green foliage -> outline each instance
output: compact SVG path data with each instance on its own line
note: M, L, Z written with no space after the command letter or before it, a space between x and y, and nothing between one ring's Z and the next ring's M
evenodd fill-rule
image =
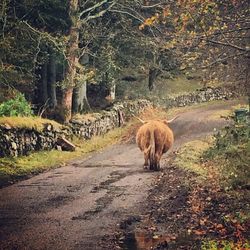
M202 244L201 249L204 250L238 250L249 249L250 246L248 241L243 243L244 242L235 243L231 241L225 241L227 240L220 241L211 240L207 241L203 241Z
M246 123L242 123L240 124L235 124L227 127L216 135L214 147L207 150L204 154L204 158L213 159L221 169L223 182L225 182L226 189L236 188L243 187L249 185L250 175L249 169L250 155L250 126Z
M33 0L27 1L21 0L17 2L7 0L9 1L0 1L0 8L1 12L0 17L0 59L1 63L0 68L0 85L13 86L18 89L25 88L25 84L28 88L24 90L31 90L40 78L39 71L41 65L48 60L48 48L55 50L61 56L66 43L64 35L67 33L71 23L68 11L68 1L64 0L47 0L37 1Z
M0 105L0 117L3 116L30 116L34 113L33 112L31 108L31 105L28 103L23 94L19 93L16 97L5 102Z

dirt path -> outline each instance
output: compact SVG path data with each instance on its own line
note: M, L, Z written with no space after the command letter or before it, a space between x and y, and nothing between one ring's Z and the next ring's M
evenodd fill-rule
M101 152L93 154L87 159L75 161L68 165L31 178L0 190L0 249L82 249L87 250L118 249L113 240L118 229L125 228L134 222L141 220L141 215L149 192L153 188L152 183L161 173L142 170L143 156L134 143L124 145L114 145ZM210 119L209 117L218 111L228 109L237 102L226 101L222 104L212 104L208 106L191 110L182 114L172 125L176 136L175 149L186 142L213 132L215 128L223 127L227 122L223 119ZM174 169L170 169L172 175L179 175ZM177 190L178 187L171 187Z

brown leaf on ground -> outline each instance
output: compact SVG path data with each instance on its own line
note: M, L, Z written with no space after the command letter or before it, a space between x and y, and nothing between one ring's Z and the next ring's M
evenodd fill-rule
M202 230L193 230L193 233L196 235L205 235L206 233L206 231Z

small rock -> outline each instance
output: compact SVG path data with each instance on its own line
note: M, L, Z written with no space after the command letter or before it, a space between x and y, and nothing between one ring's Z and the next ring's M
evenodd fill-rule
M60 145L56 145L56 150L61 151L62 151L62 147Z
M52 130L52 125L50 124L47 125L47 130L50 131Z
M17 144L14 142L11 143L11 148L15 150L17 149Z

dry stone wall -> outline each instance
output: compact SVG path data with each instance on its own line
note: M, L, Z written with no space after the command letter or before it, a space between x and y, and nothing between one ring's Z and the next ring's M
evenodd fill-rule
M69 130L59 130L54 128L52 124L46 124L41 132L34 129L22 128L13 128L8 125L0 125L0 157L10 156L14 156L28 155L29 152L42 150L50 150L57 147L57 139L61 136L69 136Z
M70 139L75 135L84 139L90 139L92 136L104 134L113 128L121 126L124 122L132 113L137 114L145 108L151 105L150 101L142 100L122 103L115 105L109 110L94 114L92 118L87 120L85 116L81 116L83 118L73 119L70 123L67 128L62 129L54 128L52 124L46 124L41 132L34 129L22 128L13 128L8 125L0 125L0 157L11 156L17 156L26 155L30 152L42 150L61 149L61 148L58 144L58 138L63 137Z
M234 90L227 88L217 87L219 88L207 88L198 90L195 92L190 93L170 98L168 98L165 102L164 100L164 104L167 108L176 107L181 107L193 104L211 101L216 100L221 100L225 99L225 100L234 98L240 95L236 90Z
M59 137L64 137L70 139L73 135L85 139L89 139L94 136L104 134L113 129L122 125L133 114L137 114L144 110L147 107L152 106L152 102L145 100L140 100L136 101L130 101L116 104L108 110L93 114L87 118L89 116L82 116L72 119L67 128L60 130L53 128L53 124L46 124L42 132L33 129L17 128L12 128L6 125L0 125L0 157L9 156L27 155L29 152L43 150L50 150L54 148L60 149L57 143ZM163 104L166 108L175 107L180 107L193 104L215 100L229 99L238 96L237 92L221 88L209 88L195 92L167 99L168 100L163 100Z
M100 135L104 134L113 129L120 126L133 114L137 114L144 110L147 107L152 106L152 103L146 100L137 100L139 101L134 101L115 104L110 110L103 111L100 113L94 113L91 118L87 119L85 116L79 117L71 120L70 124L73 134L81 138L88 139L96 135Z

